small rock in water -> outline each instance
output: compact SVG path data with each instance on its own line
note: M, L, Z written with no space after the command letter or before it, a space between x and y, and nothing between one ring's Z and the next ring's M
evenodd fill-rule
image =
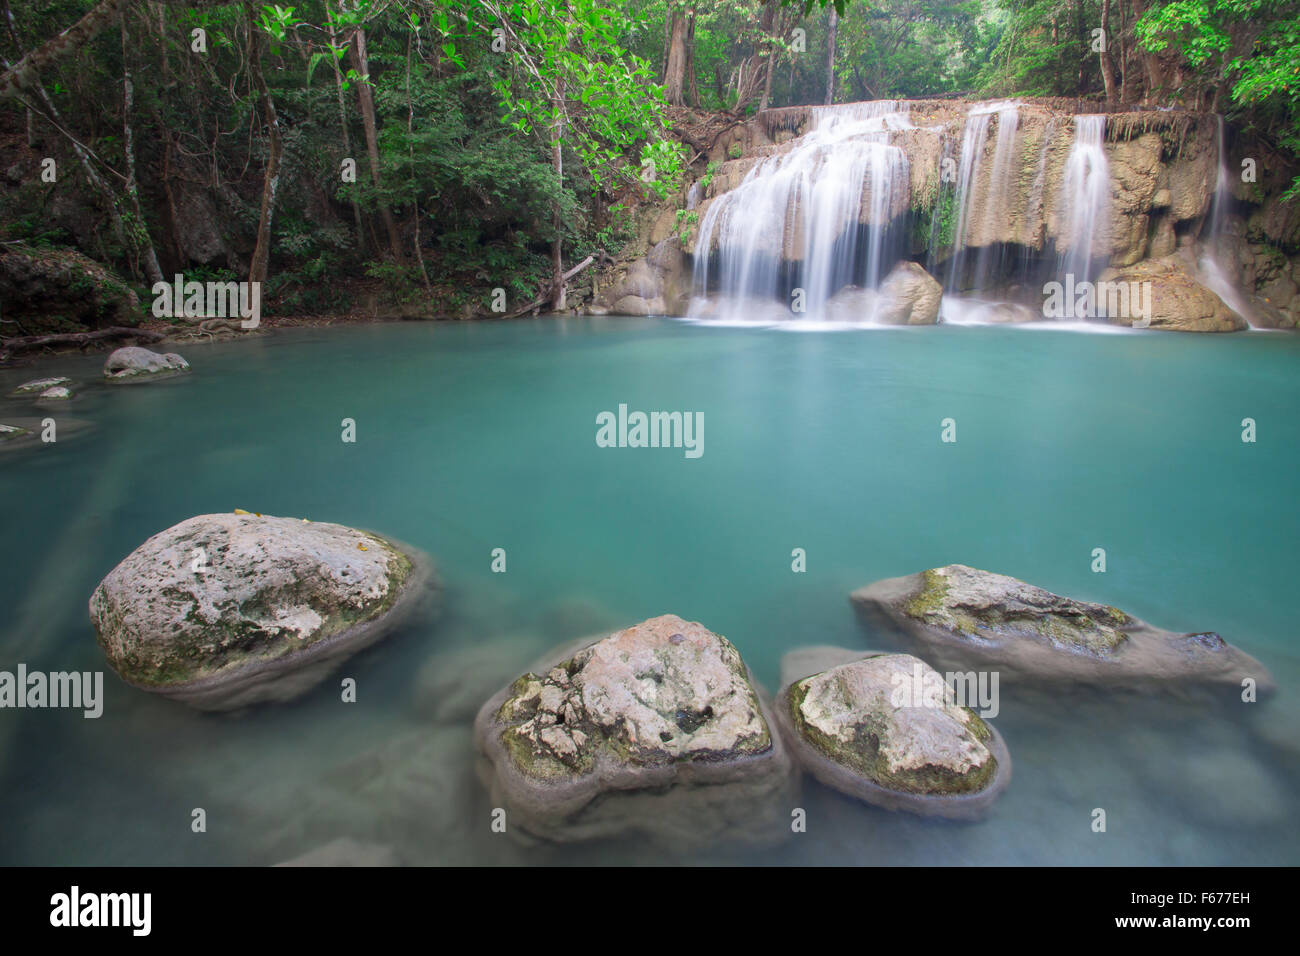
M105 379L111 382L154 380L184 373L190 370L188 362L182 357L175 353L160 354L141 347L124 347L114 351L107 359L104 368Z
M872 804L919 814L968 819L981 817L1010 781L1010 757L998 733L970 709L958 704L938 673L916 657L903 654L870 654L787 684L778 695L777 722L798 762L825 785ZM783 671L798 670L803 660L783 665ZM821 656L832 656L833 648L818 648Z
M21 427L4 424L0 424L0 442L16 439L29 434L29 430Z
M676 849L721 842L771 844L789 835L788 810L798 782L793 765L735 646L701 625L666 614L615 633L575 651L561 651L552 662L518 678L483 705L475 725L476 739L490 766L488 782L494 800L508 809L511 824L534 836L565 843L638 832Z
M35 395L60 386L69 386L73 383L69 377L48 377L40 379L29 381L18 386L11 394L15 396L30 395Z
M41 392L38 397L38 401L47 402L68 401L73 397L73 393L66 386L56 386L47 389Z

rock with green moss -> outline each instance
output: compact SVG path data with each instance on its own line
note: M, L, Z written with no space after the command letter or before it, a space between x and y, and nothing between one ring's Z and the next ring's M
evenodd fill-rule
M664 614L575 649L570 645L496 694L479 711L475 733L488 770L486 780L496 805L507 808L508 826L545 839L568 842L636 833L677 848L720 843L772 844L785 836L798 778L781 738L773 732L770 712L734 645L701 625Z
M824 784L866 802L894 810L968 820L982 816L1010 781L1011 759L999 734L974 711L958 704L942 676L917 657L903 654L875 654L819 647L832 667L788 681L778 695L777 722L799 764ZM818 665L802 653L793 668L782 662L785 674Z
M67 388L73 384L72 379L61 376L56 377L49 377L28 381L15 388L10 394L16 397L34 397L50 389L61 387Z
M54 386L40 392L36 399L38 403L56 403L70 401L73 397L73 392L67 386Z
M30 430L26 428L19 426L0 423L0 443L16 440L21 438L30 434Z
M1013 677L1137 686L1206 683L1237 685L1250 678L1260 690L1272 690L1272 677L1258 661L1211 632L1175 633L1158 629L1116 608L1061 596L1014 578L961 565L952 565L898 578L882 580L853 592L851 599L859 611L872 625L901 633L918 644L927 658L944 667L995 667Z
M107 574L90 599L90 616L110 665L128 683L205 710L223 710L296 697L320 682L347 657L378 639L412 611L432 578L430 562L420 553L377 535L339 525L289 518L236 513L195 516L151 537Z

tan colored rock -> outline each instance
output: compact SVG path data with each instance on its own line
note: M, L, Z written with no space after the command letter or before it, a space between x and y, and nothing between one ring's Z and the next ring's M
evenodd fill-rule
M1010 780L1010 758L1000 737L973 711L956 703L942 676L916 657L903 654L859 654L857 658L787 684L779 694L778 720L802 766L824 783L872 804L928 815L968 818L982 816Z
M1151 283L1151 312L1149 328L1156 330L1199 332L1232 332L1248 329L1248 322L1229 308L1213 291L1202 285L1195 274L1195 265L1181 252L1158 259L1148 259L1123 268L1106 270L1099 278L1100 282L1119 283ZM1109 317L1108 322L1120 325L1134 325L1134 315Z
M880 292L880 302L875 320L883 324L900 325L931 325L937 323L943 287L920 265L911 261L903 261L893 268L881 285Z

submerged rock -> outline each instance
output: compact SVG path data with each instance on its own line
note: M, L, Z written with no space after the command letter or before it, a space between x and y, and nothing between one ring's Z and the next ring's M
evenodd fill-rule
M908 576L879 581L853 592L851 600L866 617L899 629L918 643L931 661L962 667L972 663L992 666L1027 678L1090 681L1112 684L1215 683L1240 685L1242 679L1253 678L1261 690L1272 689L1272 678L1259 662L1211 632L1180 634L1157 629L1116 608L1063 597L1011 577L960 565L951 565Z
M129 684L205 709L220 710L294 698L323 680L342 660L378 639L407 614L431 578L430 562L419 553L381 537L341 525L248 514L212 514L188 519L148 539L107 575L90 598L90 616L110 665Z
M1009 783L1011 771L1010 757L1000 736L973 711L955 703L951 689L942 686L943 677L918 658L903 654L856 654L856 658L786 684L778 695L777 721L799 763L822 783L873 805L925 815L969 819L981 816ZM854 652L822 647L831 659ZM942 688L940 693L925 693L926 686Z
M30 434L29 429L18 426L0 423L0 443L18 439Z
M15 396L33 396L57 387L66 387L72 385L72 379L60 376L58 377L50 377L33 380L24 383L15 388L11 394Z
M132 346L118 349L111 353L105 363L104 370L105 379L112 382L155 380L185 373L191 370L188 362L176 353L160 354L141 347Z
M680 848L707 842L774 843L789 834L789 812L797 781L790 758L735 646L701 625L666 614L615 633L571 653L561 651L548 669L523 675L484 704L477 717L475 731L494 801L508 809L508 825L549 840L568 842L638 832Z
M401 866L402 860L391 846L367 843L348 837L340 837L300 856L275 864L276 867L388 867Z

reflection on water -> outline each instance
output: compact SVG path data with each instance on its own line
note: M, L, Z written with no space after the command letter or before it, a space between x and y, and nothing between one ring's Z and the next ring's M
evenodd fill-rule
M619 318L447 326L399 325L285 333L251 342L182 349L196 370L188 379L116 390L94 384L102 356L0 372L0 395L34 374L67 374L88 383L67 413L92 424L54 445L0 453L6 574L0 577L0 668L103 669L85 605L99 578L150 534L194 514L238 508L338 522L389 533L435 555L444 587L440 607L343 665L358 687L357 703L343 704L333 679L297 703L228 716L197 713L106 678L104 717L85 721L79 711L0 710L0 863L275 863L330 846L335 857L371 852L410 863L647 862L672 855L637 839L577 847L529 846L491 831L491 803L479 782L470 725L481 702L557 644L668 612L701 622L736 643L760 682L775 690L782 654L805 644L892 648L898 640L858 623L847 594L871 581L957 561L1014 575L1064 594L1111 603L1170 630L1215 630L1267 664L1280 686L1274 698L1251 707L1079 689L1049 694L1004 684L996 725L1013 753L1015 778L988 818L974 825L930 820L869 808L805 780L806 831L769 850L692 849L687 860L810 863L1285 863L1300 861L1294 817L1300 782L1299 660L1292 607L1300 431L1295 415L1300 341L1289 337L1031 335L1017 328L944 328L817 336ZM708 453L694 461L675 450L597 448L595 415L616 405L701 412L708 420ZM1093 548L1107 548L1108 572L1090 572ZM1242 418L1257 420L1259 441L1240 442ZM357 420L357 443L340 442L340 421ZM943 418L956 419L958 442L939 441ZM807 551L807 573L791 573L791 549ZM493 548L507 549L507 573L490 571ZM1107 833L1091 832L1093 809L1107 810ZM191 812L206 810L207 833L191 833ZM3 399L0 422L31 409Z

